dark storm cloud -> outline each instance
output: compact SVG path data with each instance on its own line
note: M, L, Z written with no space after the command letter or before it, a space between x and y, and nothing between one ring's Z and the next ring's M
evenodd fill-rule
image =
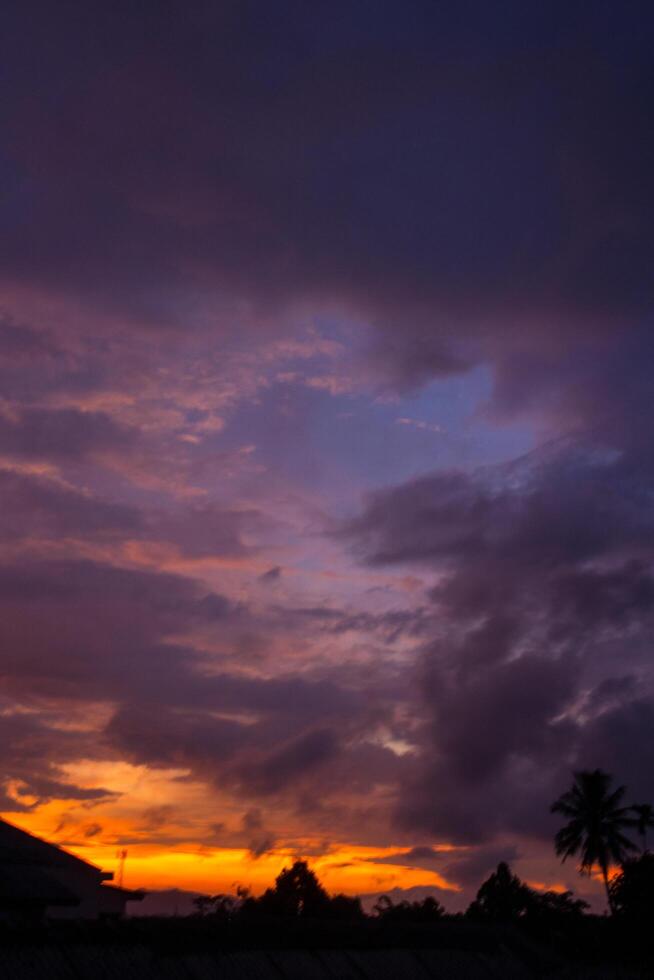
M567 568L569 562L583 562L609 553L649 549L654 541L654 525L648 506L651 492L636 470L601 448L562 440L500 469L470 475L455 471L425 476L392 489L371 495L363 513L345 529L358 543L367 560L376 563L419 562L432 563L496 561L509 572L521 562L531 567Z
M551 722L567 705L575 689L575 677L571 664L565 660L552 662L543 658L524 655L514 662L494 666L492 670L479 670L464 680L458 678L449 686L443 683L439 672L432 679L431 688L440 703L434 731L435 749L448 760L452 774L459 780L474 782L481 779L493 779L506 761L513 756L524 756L532 760L557 754L564 750L567 741L559 735L559 728Z
M567 320L574 311L582 336L588 333L587 317L612 318L641 313L651 303L653 148L647 137L652 89L646 26L652 10L644 3L589 8L585 3L551 4L542 9L509 2L500 13L479 2L446 7L417 1L410 4L329 6L299 4L145 5L128 9L90 3L74 20L40 7L38 18L21 6L8 16L3 58L6 99L5 220L11 244L5 259L5 274L85 295L102 306L161 321L183 320L186 290L214 289L275 304L311 294L351 303L380 320L386 352L396 374L409 378L450 371L472 357L481 335L468 316L507 323L537 311ZM451 324L464 325L462 344L450 344Z
M329 709L316 708L311 718L293 714L288 702L281 700L257 720L242 721L232 716L238 712L238 699L231 699L230 718L215 717L216 708L198 703L192 708L163 708L145 703L124 708L114 715L104 734L105 742L123 758L155 768L188 768L194 776L218 788L238 793L245 799L263 799L271 806L283 801L295 808L305 796L325 805L345 792L368 792L378 785L393 785L398 775L397 759L390 751L372 746L353 746L346 743L365 728L357 715L342 721L338 734L333 728L316 728L316 717L324 723L332 720ZM257 843L250 836L248 846L256 852ZM266 832L257 837L267 841L270 835Z
M603 765L630 776L645 798L652 790L647 748L654 730L648 680L639 700L625 668L647 671L654 593L654 540L647 469L634 454L617 454L565 439L513 464L473 473L434 474L372 495L361 515L344 529L368 562L414 564L433 569L439 578L431 593L435 615L422 669L425 723L420 741L422 757L408 777L409 790L402 797L398 817L402 826L443 833L456 840L479 841L507 831L549 834L547 806L574 765Z
M580 759L587 765L592 758L602 758L608 770L616 773L620 782L628 785L629 795L635 802L652 798L652 773L654 769L654 697L639 697L636 691L628 698L623 698L623 703L601 714L584 728L580 750Z
M308 770L313 776L322 767L333 759L339 750L338 739L335 732L328 728L308 732L282 746L251 766L247 766L241 771L240 778L249 788L262 795L278 792L280 788L295 780Z

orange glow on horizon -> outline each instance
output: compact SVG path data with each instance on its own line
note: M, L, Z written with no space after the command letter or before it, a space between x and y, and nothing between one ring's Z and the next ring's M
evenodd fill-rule
M213 893L234 891L238 885L245 886L257 895L273 884L276 876L302 854L278 848L254 859L247 849L220 848L203 851L180 848L164 851L138 845L128 849L124 882L127 886L160 889L177 887L190 890ZM376 849L343 845L333 849L329 854L307 859L310 865L330 893L342 892L353 895L371 892L381 892L398 887L428 886L455 891L459 889L435 872L405 866L377 863L388 854L397 854L397 848ZM69 849L79 856L109 869L117 869L116 848L100 846L95 848L73 847Z
M377 847L340 844L330 846L327 852L312 857L319 844L309 838L294 848L277 847L257 858L244 848L208 847L196 844L175 844L165 847L155 843L133 842L125 844L127 851L123 881L126 887L154 890L176 888L213 894L234 892L238 886L245 886L257 895L273 884L281 869L304 856L330 894L342 892L351 895L382 892L397 888L424 886L456 892L460 889L435 871L383 861L391 856L398 860L411 849L404 847ZM61 818L55 828L60 833L53 833L53 819L57 819L55 804L46 804L37 811L26 813L8 813L3 815L11 823L61 846L92 864L117 874L119 842L129 841L130 829L127 823L119 821L103 828L102 833L86 842L65 838L66 824Z
M258 894L273 884L280 871L301 856L307 860L329 893L361 894L423 886L455 892L461 890L435 870L402 863L402 855L411 852L408 846L370 846L342 839L328 842L316 832L309 837L291 816L275 815L287 825L284 833L276 833L278 843L256 858L248 848L242 828L244 805L215 791L208 793L206 784L190 779L186 769L155 770L122 761L88 760L62 767L62 772L76 787L103 787L111 795L100 801L54 800L27 811L2 814L9 822L62 847L106 871L118 872L118 851L127 848L124 885L152 890L173 888L212 893L233 892L239 884ZM30 806L37 802L20 796L20 787L13 787L14 798ZM450 844L436 844L435 850L454 850Z

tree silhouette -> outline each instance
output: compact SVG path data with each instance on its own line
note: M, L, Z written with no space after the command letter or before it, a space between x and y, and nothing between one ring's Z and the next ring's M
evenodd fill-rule
M574 785L551 805L551 812L560 813L569 819L555 836L555 847L557 855L564 861L569 857L579 855L579 869L581 873L590 874L595 866L601 870L610 911L614 912L613 900L609 886L608 873L611 863L623 864L628 852L635 849L635 844L622 832L635 824L629 808L620 805L626 789L622 786L611 791L612 776L599 769L574 773Z
M572 892L535 891L514 874L506 863L501 862L496 870L481 886L475 899L467 909L466 916L473 919L506 922L519 920L551 926L578 922L588 904L582 900L574 898Z
M298 860L289 868L284 868L277 877L273 888L268 888L260 898L246 897L242 906L244 915L280 916L285 918L308 917L323 917L329 908L330 901L329 896L305 861Z
M501 862L494 873L482 884L475 899L468 908L467 914L470 918L489 919L500 921L509 921L521 918L526 915L529 909L532 895L531 890L513 873L505 862Z
M329 901L328 894L319 882L315 873L311 870L306 862L299 860L294 863L291 868L284 868L277 878L274 889L276 898L280 905L288 915L314 915L323 911Z
M643 842L642 851L644 855L647 851L647 829L654 826L654 808L649 804L635 804L630 808L636 815L635 825L640 836Z
M613 904L617 913L643 924L650 924L654 919L654 855L648 852L635 859L631 859L624 862L621 872L613 880L610 885Z
M365 918L360 899L342 894L329 895L305 861L299 859L289 868L284 868L276 879L274 887L268 889L259 897L251 896L247 890L241 889L239 893L240 903L238 914L243 921L276 918L288 919L307 918L322 920L327 919L354 922Z
M422 901L400 901L396 905L388 895L381 895L373 909L378 919L387 922L399 922L432 923L442 918L445 913L443 906L433 896L428 896Z

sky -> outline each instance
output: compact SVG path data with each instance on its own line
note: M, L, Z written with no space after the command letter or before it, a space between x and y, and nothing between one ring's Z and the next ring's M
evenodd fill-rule
M451 910L462 909L500 859L532 884L599 896L599 886L553 856L551 804L581 768L607 768L636 803L654 799L654 688L650 654L654 609L654 360L652 264L654 259L653 14L650 2L351 1L24 2L3 12L0 174L0 810L5 817L113 871L126 847L125 884L219 892L244 884L260 892L294 856L306 857L332 892L435 895Z

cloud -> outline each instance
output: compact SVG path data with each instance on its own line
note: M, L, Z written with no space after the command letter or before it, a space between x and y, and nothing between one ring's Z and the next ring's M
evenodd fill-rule
M519 853L515 845L508 844L506 845L481 847L454 857L443 865L442 870L447 878L456 882L460 885L476 887L484 881L500 862L512 863L519 858Z
M650 796L652 692L649 645L654 597L651 398L654 167L647 139L652 99L649 5L507 4L499 14L486 3L349 6L346 18L323 6L281 1L267 10L246 3L135 5L127 11L91 1L75 20L45 11L36 19L19 4L7 15L3 82L3 307L0 322L0 662L3 694L14 703L3 724L9 808L55 798L102 800L104 789L69 786L64 767L81 754L185 771L216 793L234 794L238 813L273 808L334 838L335 829L387 838L386 811L392 807L400 839L474 842L480 863L511 852L506 837L549 836L548 806L578 764L611 766L644 799ZM275 837L267 821L246 842L257 855ZM84 736L66 730L67 714L89 708ZM537 451L514 460L517 424ZM418 570L423 584L409 598L397 580ZM489 437L505 462L479 469ZM368 493L357 516L344 521L361 489ZM436 431L441 418L448 439L418 438Z
M277 793L290 782L294 782L308 771L312 776L335 757L339 749L336 733L329 729L319 729L305 733L274 750L255 762L246 765L239 773L240 780L257 793L263 795Z
M261 811L257 808L252 808L244 813L242 817L242 828L245 833L249 835L250 839L248 846L251 857L256 860L270 851L274 848L276 841L276 837L264 829L263 821Z
M15 705L5 703L0 718L2 781L0 787L0 804L3 812L26 812L39 804L55 799L97 804L111 800L114 794L101 786L79 787L66 776L64 765L79 757L80 747L77 733L66 731L62 725L49 724L47 718L39 717L38 713L17 711Z
M92 823L87 826L84 830L84 838L89 839L97 836L102 833L103 829L102 825L98 823Z
M588 768L595 767L599 759L607 770L615 773L619 783L627 785L630 799L636 802L650 798L652 793L651 777L653 757L652 738L654 731L654 699L651 695L642 697L635 690L615 707L598 715L583 727L579 752L579 762Z
M26 409L16 420L0 417L0 452L7 455L45 459L77 458L129 446L133 440L133 435L126 429L119 426L103 413L81 412L70 409L57 410Z
M83 492L50 478L8 469L0 469L0 490L4 502L0 519L0 532L5 541L19 538L50 539L92 536L102 538L131 535L137 536L143 531L144 519L137 509L121 503L111 503L92 494Z
M3 690L20 705L32 706L42 730L35 753L23 750L21 714L6 722L18 739L14 763L5 767L8 778L25 780L30 796L92 799L106 797L106 791L64 785L56 767L79 758L123 759L154 769L182 769L211 786L251 799L274 797L291 810L303 792L318 793L324 800L337 799L347 786L357 792L381 778L391 780L393 752L358 743L379 720L372 711L370 688L363 693L324 677L289 673L266 677L244 674L236 667L216 669L204 652L173 640L193 624L218 632L223 644L245 619L248 630L257 632L256 616L187 578L166 573L114 567L94 561L17 561L0 567L0 595ZM51 726L61 726L73 706L93 703L102 707L84 733L51 734ZM253 853L261 854L272 833L268 829L247 841ZM142 815L150 828L169 815L165 808Z
M451 343L451 323L490 320L516 332L526 310L536 307L555 322L577 318L584 333L588 316L625 317L646 310L653 243L648 212L653 171L637 135L646 129L652 89L641 26L649 11L638 2L622 13L576 4L527 12L517 3L491 23L483 3L466 4L466 16L425 5L408 18L400 7L388 9L370 34L368 3L359 4L342 23L291 2L277 5L262 35L257 5L190 13L174 4L154 35L151 9L133 11L128 22L100 6L73 25L44 16L28 53L10 51L6 65L10 156L4 168L11 189L5 275L86 297L96 305L158 324L186 324L190 291L274 306L314 295L339 299L379 317L388 369L414 378L450 370L467 359L466 344ZM68 83L63 101L41 79L61 76L65 64ZM15 11L8 26L18 37L25 29L24 14ZM406 342L396 343L400 317ZM146 51L134 38L150 37ZM38 165L48 151L48 171Z
M361 514L342 529L361 557L373 564L419 565L433 571L431 638L425 640L422 671L423 717L419 759L408 772L396 815L401 826L466 842L488 841L507 832L550 835L547 807L576 764L603 765L632 775L634 790L651 795L653 786L636 771L647 772L645 743L651 687L639 707L632 685L614 673L618 650L622 669L646 670L654 594L651 566L653 535L642 472L621 456L564 440L515 463L471 473L437 473L371 495ZM616 725L613 751L604 732ZM627 742L637 763L626 760Z

